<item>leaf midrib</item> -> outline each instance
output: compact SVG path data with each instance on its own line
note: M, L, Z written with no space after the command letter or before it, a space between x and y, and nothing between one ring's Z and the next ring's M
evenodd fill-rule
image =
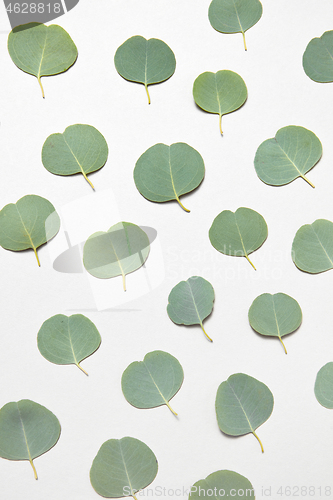
M323 245L320 240L319 237L316 232L314 228L312 227L314 226L311 226L313 231L316 236L319 243L326 255L332 266L333 266L333 262L329 256Z
M251 430L251 432L254 432L255 429L253 429L249 419L248 418L246 413L242 405L240 400L234 390L229 381L228 383L230 387L242 410Z
M124 457L121 444L121 442L119 439L119 446L122 459L124 467L128 482L129 485L133 496L134 492L134 491L132 487L128 472Z
M83 168L75 155L69 144L66 140L65 136L63 135L64 142L65 142L71 153L79 166L82 173L86 178L86 174L84 170L83 169Z
M153 377L148 367L145 362L146 361L143 361L144 365L154 384L162 398L165 402L167 405L169 402L170 401L166 399L160 390Z
M32 462L32 459L30 451L26 434L24 424L22 419L21 414L18 403L16 403L20 420L24 437L26 445L27 451L28 451L29 461Z
M41 69L44 56L45 49L46 47L48 34L48 30L46 30L45 37L44 45L42 53L40 62L37 76L38 80L40 79L41 75Z

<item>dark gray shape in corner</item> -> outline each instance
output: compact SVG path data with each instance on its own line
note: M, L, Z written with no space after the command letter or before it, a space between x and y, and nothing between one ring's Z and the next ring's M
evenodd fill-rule
M68 11L74 8L79 2L79 0L65 0L65 3L67 11Z
M61 16L66 13L64 10L61 0L4 0L4 3L10 23L12 29L19 25L35 22L40 23L47 23ZM79 2L79 0L65 0L65 3L67 11L73 9Z

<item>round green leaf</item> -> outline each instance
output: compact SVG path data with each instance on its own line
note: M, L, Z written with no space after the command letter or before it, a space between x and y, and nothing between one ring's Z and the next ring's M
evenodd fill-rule
M215 249L224 254L234 256L244 256L256 270L248 255L256 250L263 244L267 237L268 233L267 225L263 217L255 211L248 208L241 207L237 209L235 213L228 210L221 212L214 220L209 232L209 238L211 243Z
M36 76L40 85L43 97L45 97L41 81L41 76L48 76L58 74L65 71L74 64L78 54L76 46L69 35L64 29L57 25L53 25L47 26L40 23L29 23L15 27L10 33L8 37L8 49L10 56L15 64L23 71Z
M264 293L256 298L251 305L248 315L250 324L254 330L262 335L278 337L282 344L287 355L287 351L281 337L295 331L300 325L302 321L302 311L297 301L288 295L283 293L279 293L272 295L268 293Z
M314 389L315 395L319 403L326 408L333 409L333 362L329 362L321 368L317 374Z
M98 349L101 342L101 337L96 327L88 318L81 314L76 314L69 317L62 314L58 314L45 321L38 332L37 341L38 348L41 354L50 362L61 365L74 364L87 374L80 365L81 361L89 356Z
M244 500L244 498L255 498L253 486L247 478L233 471L225 470L220 470L211 474L204 479L198 481L190 488L189 500L193 500L205 498L214 498L215 500L219 500L225 498L231 498L237 500Z
M177 415L168 403L179 390L182 384L184 376L182 367L177 359L166 352L160 351L154 351L145 355L144 360L139 362L133 362L127 367L122 376L121 383L123 394L129 403L138 408L154 408L165 404L176 415Z
M148 40L141 36L133 36L124 42L117 50L114 57L115 66L118 72L124 79L135 82L144 84L148 98L148 102L150 105L150 98L148 90L148 85L163 82L172 76L175 70L176 64L174 53L166 43L161 40L153 38Z
M180 196L192 191L202 182L205 172L204 162L201 156L195 149L184 143L176 143L169 146L160 143L153 146L144 152L137 161L134 171L134 179L136 186L139 191L146 199L156 202L163 202L173 200L177 200L180 205L185 211L190 212L182 204L179 199Z
M331 221L323 219L319 219L314 222L315 223L303 225L297 232L294 238L292 246L292 258L297 267L303 271L314 274L323 272L333 268L333 224Z
M18 251L29 249L33 249L39 266L40 264L37 252L37 248L51 239L58 233L60 226L60 219L53 205L47 199L34 195L27 195L18 200L16 204L7 204L0 212L0 245L7 250Z
M307 46L303 56L303 67L306 74L309 78L317 82L322 83L333 82L333 30L325 32L320 38L313 38Z
M83 249L83 262L84 266L89 273L98 278L109 278L122 275L124 291L126 290L125 279L125 275L130 273L140 268L144 263L148 256L150 248L149 240L147 234L137 225L127 222L119 222L111 227L107 232L100 231L91 235L86 242Z
M74 174L81 173L94 190L94 187L88 178L86 174L96 171L103 167L107 160L108 154L108 147L105 139L101 133L95 128L89 125L76 124L66 128L63 134L57 133L50 135L44 143L42 150L42 162L45 168L53 174L66 176Z
M3 406L0 411L0 456L6 459L13 460L29 460L34 471L35 479L37 479L37 473L32 460L48 451L55 445L59 438L61 430L59 422L56 416L50 411L41 405L29 400L22 400L17 402L11 402Z
M221 431L232 436L239 436L251 433L257 438L260 444L263 453L262 443L254 431L267 420L272 413L274 402L272 393L266 385L252 377L242 373L238 373L232 375L218 387L215 406L218 424Z
M150 448L144 443L137 439L130 437L125 437L121 439L111 439L103 443L94 460L90 472L90 478L92 486L99 495L108 498L132 496L136 498L134 493L148 486L155 478L158 470L158 466L156 457Z
M262 3L258 0L212 0L208 11L209 20L213 28L218 31L224 33L242 33L243 37L245 51L247 50L245 38L245 32L255 24L258 22L262 15Z
M320 141L314 133L304 127L294 126L287 126L277 131L275 138L266 140L262 143L257 150L254 161L255 170L259 178L267 184L277 186L287 184L300 177L309 183L313 188L315 186L306 178L304 174L311 170L321 157L322 153L322 146Z
M207 338L211 341L213 340L207 335L203 326L203 320L211 314L215 296L213 287L208 281L201 277L197 276L192 276L186 281L182 281L175 286L171 291L168 298L167 312L171 320L176 324L193 325L200 325Z
M222 130L221 120L223 115L233 112L243 105L247 98L247 89L244 81L237 73L227 70L221 70L216 73L206 72L199 75L194 82L193 89L193 96L197 105L205 111L219 115L220 132L223 133Z

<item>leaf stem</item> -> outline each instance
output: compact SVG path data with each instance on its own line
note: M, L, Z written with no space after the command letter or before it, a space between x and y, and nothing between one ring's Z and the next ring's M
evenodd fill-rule
M33 461L30 457L29 460L29 461L33 469L34 473L34 477L37 481L38 478L36 469L33 463Z
M262 443L260 439L255 432L256 431L252 431L253 434L257 439L258 440L261 447L261 450L263 454L264 452L264 451Z
M88 376L88 373L83 369L79 363L76 363L76 366L84 373Z
M183 209L184 211L189 212L191 211L183 206L185 205L183 205L177 195L176 198L178 202Z
M219 113L219 127L221 135L223 135L222 126L222 115L223 114Z
M42 85L40 75L38 78L38 82L40 86L42 92L42 96L45 100L45 97L44 90Z
M39 267L41 266L40 263L39 258L38 256L36 247L33 246L33 248L37 261Z
M314 184L306 177L302 175L300 176L313 188L315 188Z
M256 268L249 258L247 254L245 254L245 256L248 261L254 269L255 271L256 269Z
M125 292L126 290L126 284L125 279L125 275L122 271L123 288Z
M280 336L278 337L283 346L285 353L286 355L287 353L287 351L285 346Z
M209 341L213 342L213 340L209 337L204 328L202 323L201 321L200 325L204 333L208 339Z
M168 401L166 401L166 404L167 406L170 410L175 416L178 416L178 414L173 410Z
M242 31L243 38L245 51L247 51L247 49L245 37L245 33L246 32Z
M132 491L132 496L134 500L137 500L137 498L133 492Z
M145 87L148 99L148 104L152 104L151 103L150 97L147 84L145 82Z
M94 186L88 178L85 172L83 170L82 172L84 176L84 177L88 183L89 183L93 190L95 190Z

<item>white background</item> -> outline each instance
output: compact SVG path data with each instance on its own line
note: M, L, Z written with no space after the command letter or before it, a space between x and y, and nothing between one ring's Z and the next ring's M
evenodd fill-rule
M333 221L332 189L333 179L332 102L333 84L316 84L304 74L301 57L309 41L332 29L333 7L331 0L263 0L263 17L246 35L248 49L245 53L241 34L227 35L214 31L207 18L209 0L82 0L75 9L55 21L68 31L80 51L75 65L65 74L43 79L46 99L42 98L36 78L19 70L11 61L6 46L10 26L2 6L0 32L2 86L0 95L1 207L27 194L38 194L50 200L59 212L88 196L93 209L78 211L75 225L82 242L94 231L109 229L117 211L121 220L155 228L159 234L147 263L147 273L163 273L159 287L131 301L130 290L136 288L135 273L127 277L128 295L123 300L121 277L110 280L110 306L97 311L95 294L85 273L61 273L52 269L57 237L39 250L40 269L32 251L16 253L0 249L1 283L0 405L27 398L46 406L57 416L63 429L56 447L34 461L40 480L35 481L29 463L0 460L1 498L17 500L92 500L98 498L89 481L90 464L104 440L132 436L144 441L156 454L160 471L151 486L173 490L185 488L216 470L229 469L248 477L256 490L256 499L263 499L262 488L271 488L271 498L279 499L278 487L315 486L317 498L325 497L325 486L332 486L333 436L333 412L318 405L313 390L316 374L325 363L333 360L333 323L332 290L333 270L315 276L298 271L290 256L293 237L300 226L322 217ZM186 214L175 201L162 204L148 202L137 191L133 181L133 169L138 156L155 143L187 142L202 154L207 171L201 187L181 199L191 212ZM300 178L285 187L272 188L259 181L252 162L258 145L286 125L301 125L313 131L323 143L323 157L308 176L317 188L313 189ZM214 407L218 384L239 371L265 382L274 394L274 409L270 419L257 430L265 449L264 455L252 434L234 439L219 432ZM41 164L41 148L47 136L77 122L93 125L104 135L110 148L106 167L89 176L96 188L95 194L82 176L63 177L51 175ZM180 416L176 418L165 406L143 411L130 406L121 393L120 378L127 365L157 348L177 356L185 372L184 384L171 403ZM47 317L57 314L85 313L96 325L103 339L98 351L82 363L89 378L75 367L50 364L39 353L36 342L38 330ZM122 80L115 70L113 59L117 47L134 34L162 39L173 49L177 62L176 72L167 82L150 87L152 105L148 106L144 86ZM245 259L219 254L209 243L208 231L215 216L225 209L235 210L244 205L261 213L268 224L269 238L251 258L258 270L254 271ZM242 76L248 88L248 100L241 109L222 118L224 136L219 135L218 116L200 111L192 97L192 85L199 73L223 69L233 70ZM298 331L285 338L288 356L277 339L263 337L253 332L246 317L253 299L264 292L284 292L298 300L303 312L303 322ZM173 325L166 312L167 299L173 285L193 275L200 275L211 282L216 292L214 311L204 324L214 343L207 342L200 328ZM101 209L98 201L105 191L110 191L110 207ZM169 491L169 498L188 498Z

